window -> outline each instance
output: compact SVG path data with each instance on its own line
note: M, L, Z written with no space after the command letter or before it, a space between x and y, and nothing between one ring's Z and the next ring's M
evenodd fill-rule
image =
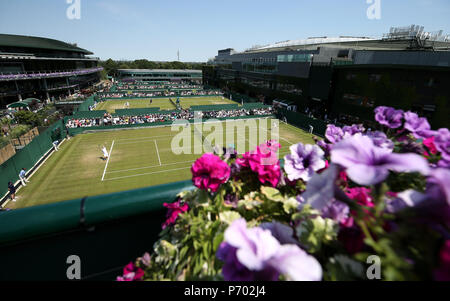
M354 74L347 74L346 77L347 80L352 80L356 78L356 75Z
M351 94L344 94L343 97L343 101L346 103L367 107L374 107L375 105L375 99L369 97Z
M369 79L370 82L379 82L381 78L381 75L379 74L370 74Z

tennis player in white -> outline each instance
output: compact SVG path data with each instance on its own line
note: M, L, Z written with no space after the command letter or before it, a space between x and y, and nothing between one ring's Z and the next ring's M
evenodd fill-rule
M103 146L102 149L103 155L103 159L106 160L109 156L109 155L105 146Z

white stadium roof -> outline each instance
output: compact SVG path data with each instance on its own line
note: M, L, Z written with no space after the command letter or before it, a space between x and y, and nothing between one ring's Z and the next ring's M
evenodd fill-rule
M298 46L309 45L321 44L336 43L352 42L367 41L375 41L380 39L375 38L361 37L320 37L318 38L312 38L297 40L292 40L281 42L276 43L264 46L251 49L252 50L261 50L282 47Z

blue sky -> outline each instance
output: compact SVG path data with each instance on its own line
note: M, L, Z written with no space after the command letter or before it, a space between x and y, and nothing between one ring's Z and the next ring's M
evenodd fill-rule
M381 0L381 20L368 20L366 12L368 7L367 0L231 0L224 1L207 0L81 0L81 18L77 20L69 20L66 15L66 11L69 6L65 0L0 0L0 33L42 36L74 43L93 52L102 59L144 59L164 61L176 60L179 48L181 61L204 61L218 54L216 50L231 47L241 51L254 45L262 45L274 42L292 39L300 39L315 36L336 36L343 35L372 36L376 37L388 32L391 26L404 26L414 24L424 25L427 31L443 30L450 35L450 0Z

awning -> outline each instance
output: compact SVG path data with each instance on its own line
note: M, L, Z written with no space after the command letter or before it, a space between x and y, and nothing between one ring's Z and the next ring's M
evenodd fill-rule
M7 106L8 109L19 108L28 108L29 105L27 103L23 102L14 102L16 103L12 103L8 105Z
M21 101L23 102L28 104L28 105L34 102L41 103L42 101L38 99L34 98L28 98L24 100Z

